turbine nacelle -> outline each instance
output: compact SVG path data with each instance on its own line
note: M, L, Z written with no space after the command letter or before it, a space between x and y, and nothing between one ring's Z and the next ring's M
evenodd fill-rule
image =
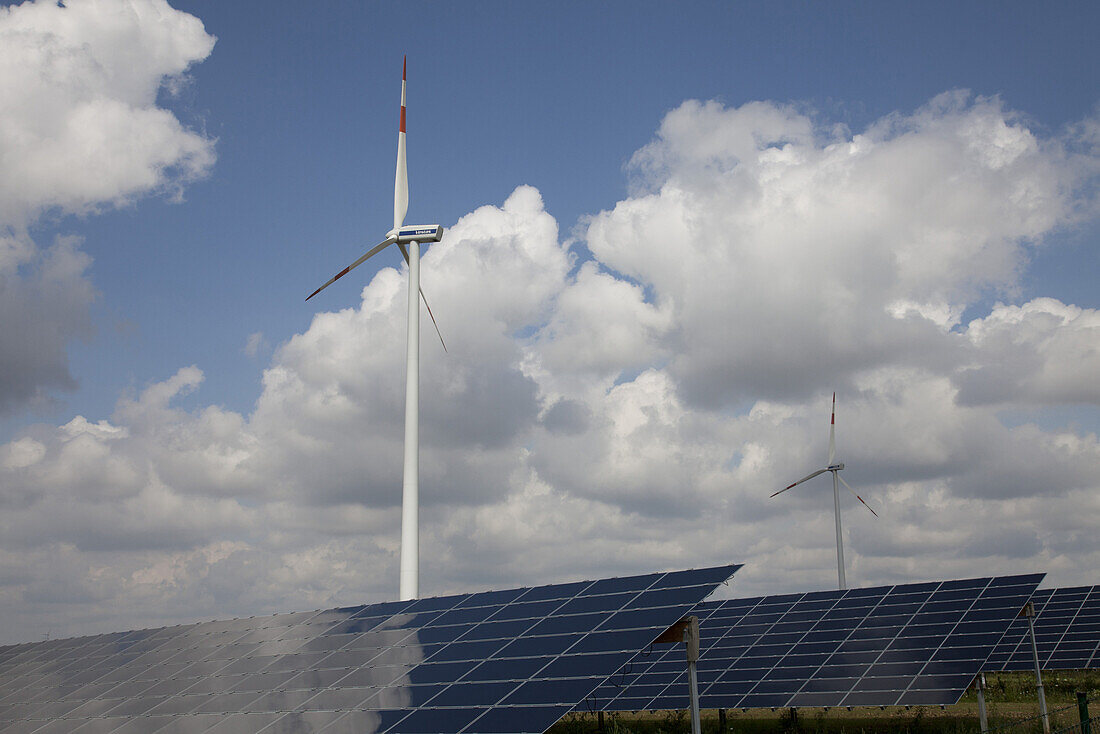
M844 463L837 463L826 467L826 471L836 471L843 470L845 467Z
M431 224L433 225L420 225L404 226L390 230L387 234L387 239L391 239L399 244L407 244L415 241L420 243L441 241L444 229L441 225Z

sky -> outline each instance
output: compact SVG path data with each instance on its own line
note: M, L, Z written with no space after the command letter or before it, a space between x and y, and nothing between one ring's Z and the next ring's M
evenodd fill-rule
M746 564L724 595L744 596L835 587L834 507L827 475L771 500L769 494L825 464L832 393L843 476L880 515L841 495L849 586L1045 571L1047 587L1098 583L1100 510L1100 85L1096 3L416 3L297 3L136 0L69 0L0 6L0 593L1 643L380 601L397 596L407 273L398 253L385 251L306 304L305 297L389 230L402 57L408 55L409 223L442 223L444 240L425 249L421 280L449 349L445 354L423 319L421 355L421 594L430 595L739 562Z

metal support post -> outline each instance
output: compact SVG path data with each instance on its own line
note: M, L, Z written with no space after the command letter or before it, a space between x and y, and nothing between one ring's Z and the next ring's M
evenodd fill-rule
M699 632L698 617L690 616L686 619L687 623L683 629L683 640L685 644L689 678L692 734L701 734L701 727L696 666L699 655Z
M727 731L727 719L726 710L723 708L718 708L718 715L719 731L723 734Z
M1076 695L1079 713L1081 734L1091 734L1091 727L1088 709L1088 694L1084 691L1077 691Z
M984 673L979 673L976 679L976 687L979 715L980 730L981 734L985 734L989 731L986 704L984 693L985 689L985 678Z
M1029 601L1024 607L1022 614L1028 621L1031 644L1032 648L1040 715L1042 721L1044 734L1050 734L1050 725L1041 674L1034 623L1034 608L1033 603Z
M699 634L699 622L697 616L692 615L681 619L663 632L654 640L653 644L675 644L682 641L685 645L688 668L692 734L701 734L698 685L696 667L700 649ZM722 711L719 715L724 717Z

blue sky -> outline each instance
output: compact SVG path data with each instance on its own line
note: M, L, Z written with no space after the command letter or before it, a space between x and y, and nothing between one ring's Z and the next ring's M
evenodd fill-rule
M313 480L310 469L276 493L278 454L295 415L311 426L288 447L365 425L362 441L389 433L387 406L403 376L390 373L405 334L377 326L400 256L387 251L308 304L302 299L389 229L401 60L408 53L409 222L457 224L477 262L425 265L424 284L454 355L425 368L460 408L427 409L427 476L461 475L460 500L440 504L439 553L456 558L477 545L450 583L500 585L526 578L475 566L480 553L510 547L488 527L462 538L445 517L512 506L537 490L597 503L648 548L634 564L792 559L784 582L745 575L752 592L830 582L828 515L799 503L797 519L748 498L738 511L761 522L813 522L820 533L786 548L752 536L701 559L685 546L663 557L653 547L702 530L651 525L684 491L701 507L733 512L738 495L720 489L740 482L746 498L813 468L831 389L847 390L858 436L895 435L913 443L863 451L863 486L913 532L914 543L944 544L944 528L917 532L915 493L928 492L940 506L1024 524L1026 499L1002 482L997 456L1033 444L1049 448L1034 467L1075 451L1059 490L1066 507L1100 486L1095 434L1100 422L1091 366L1096 358L1100 225L1096 216L1100 52L1094 37L1100 14L1094 3L416 3L172 2L147 1L166 17L194 16L216 41L207 56L201 32L177 22L186 79L150 72L161 90L137 106L169 112L212 158L192 177L153 163L154 184L129 184L83 203L47 192L6 214L9 235L25 226L30 255L4 280L16 300L56 238L75 237L90 262L68 287L93 288L96 296L56 317L63 352L42 365L68 371L75 383L13 390L0 424L6 456L45 456L30 464L12 458L8 503L43 519L51 492L81 504L83 470L64 465L76 415L126 433L95 459L136 479L134 497L160 486L189 513L245 513L246 533L190 520L161 530L177 540L164 546L139 538L97 545L119 519L108 497L94 500L104 528L50 526L49 541L8 540L0 597L28 635L46 607L75 632L169 619L165 599L132 579L195 563L194 578L173 577L173 594L212 582L235 553L280 559L300 571L234 596L221 587L176 615L239 614L385 595L394 548L384 529L395 508L385 492L400 466ZM828 215L807 215L810 229L782 229L829 197L829 167L813 173L817 193L784 183L792 207L739 209L736 192L769 191L765 174L740 189L744 130L764 154L790 143L802 162L862 139L899 155L879 189L911 180L915 221L907 220L905 194L882 203L871 186L833 229ZM956 573L1064 568L1061 581L1079 583L1099 549L1052 550L1057 521L989 561L990 538L962 542ZM588 425L587 444L615 443L638 416L665 416L676 431L649 435L669 453L650 485L606 457L655 451L645 443L620 445L586 464L553 425ZM710 290L706 271L672 280L654 238L681 204L685 222L724 221L706 245L671 239L666 250L711 247L735 291ZM985 124L995 152L1020 145L1014 171L990 162L973 201L947 158L904 152L904 140L962 140ZM289 507L339 506L380 508L342 545L276 519ZM925 214L935 242L990 240L973 258L929 257L928 271L882 274L874 246L904 262L922 224ZM882 530L849 553L867 583L921 577ZM139 68L163 39L144 45L147 17L113 42L88 29L89 49ZM788 314L769 301L768 282L813 283L814 266L832 286ZM66 607L42 601L89 581L95 568L120 569L117 590ZM612 553L602 564L534 563L531 582L580 574L640 570ZM301 569L328 553L337 565L377 553L379 575L366 581ZM758 216L790 260L739 250L738 225ZM480 298L487 277L541 279L545 267L546 296ZM1043 202L1031 217L1006 225L996 197L1024 190ZM178 468L200 456L239 454L249 458L199 479ZM102 11L75 1L31 24L42 36L77 8L86 27ZM302 412L270 417L271 406L292 402L275 384L289 374L301 380ZM325 423L315 406L345 400L364 411L353 423ZM83 570L38 580L16 571L43 557ZM605 493L588 497L562 464L589 468ZM29 53L10 57L6 88L20 90ZM195 454L168 455L210 428L214 413L221 426ZM453 458L467 429L477 433L478 462ZM911 405L939 432L913 440ZM962 454L948 451L980 426L993 432ZM810 315L836 312L852 321L814 329ZM884 308L907 325L904 334L877 325ZM10 6L0 19L3 34L28 7ZM731 220L712 198L729 184ZM627 410L629 389L656 402ZM716 129L715 150L689 150ZM326 350L327 367L309 363L309 349ZM234 505L187 506L196 497ZM516 224L546 231L548 245ZM593 557L602 544L575 539ZM476 342L483 326L496 342Z

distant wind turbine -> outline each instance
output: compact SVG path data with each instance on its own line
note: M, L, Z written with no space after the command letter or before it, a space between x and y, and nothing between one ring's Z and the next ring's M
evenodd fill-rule
M403 226L408 207L408 189L406 159L406 58L403 64L397 159L394 196L394 222L384 241L372 248L309 295L307 301L366 260L392 244L397 243L409 269L406 393L402 509L402 526L400 558L400 600L418 598L419 545L418 540L418 441L419 311L419 295L423 299L445 351L446 347L420 284L420 242L440 242L444 229L439 225Z
M827 466L808 475L781 490L772 494L772 498L825 472L831 472L833 477L838 573L839 589L846 589L842 536L841 515L838 482L843 484L872 514L878 517L876 512L863 500L838 473L846 467L843 463L834 463L835 455L835 393L834 391L832 409Z

